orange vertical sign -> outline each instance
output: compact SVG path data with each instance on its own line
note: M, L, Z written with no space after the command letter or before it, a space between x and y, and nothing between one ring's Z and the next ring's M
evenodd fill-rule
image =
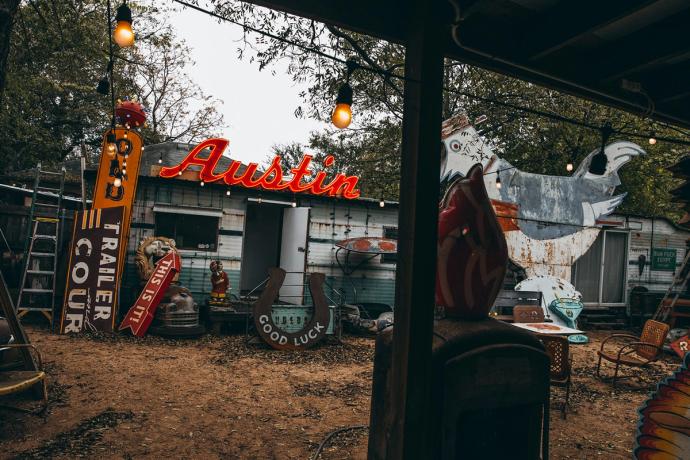
M126 258L133 203L135 198L143 147L143 142L138 132L124 128L116 128L106 132L103 137L102 152L93 195L93 209L119 207L124 207L124 213L121 230L121 242L117 275L121 275ZM109 152L107 139L110 133L114 133L116 147L115 152Z
M130 129L118 128L107 132L104 136L102 152L93 197L93 208L106 208L124 206L125 208L123 235L128 237L132 207L136 192L142 151L142 139L138 133ZM117 149L114 155L109 156L107 146L107 135L114 131Z

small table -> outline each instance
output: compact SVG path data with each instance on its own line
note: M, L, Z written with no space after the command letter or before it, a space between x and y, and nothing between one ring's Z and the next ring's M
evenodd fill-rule
M541 322L539 323L511 323L511 325L517 327L539 334L566 335L582 334L583 331L559 325L554 323Z

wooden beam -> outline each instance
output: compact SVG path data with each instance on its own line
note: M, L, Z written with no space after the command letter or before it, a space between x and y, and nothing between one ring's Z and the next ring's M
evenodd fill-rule
M581 49L570 49L566 52L559 54L558 58L543 61L543 72L564 75L570 75L584 84L607 84L618 78L651 68L690 51L690 39L686 29L690 19L690 8L640 30L634 33L589 49L585 52Z
M518 48L518 53L528 60L539 60L555 52L587 35L613 23L639 12L646 7L659 1L657 0L591 0L586 2L563 2L558 4L559 6L538 15L528 24L520 24L520 28L526 31L540 31L536 33L530 33Z
M395 392L392 402L395 423L390 434L389 459L420 459L431 458L430 413L431 355L436 265L439 183L440 169L440 141L442 94L443 60L440 17L434 9L435 3L424 0L411 0L409 4L409 18L406 41L404 102L400 194L398 260L396 274L396 301L392 371Z
M303 17L331 24L355 31L398 43L404 43L406 2L400 2L393 0L379 0L375 1L363 0L335 1L311 0L247 0L251 3Z

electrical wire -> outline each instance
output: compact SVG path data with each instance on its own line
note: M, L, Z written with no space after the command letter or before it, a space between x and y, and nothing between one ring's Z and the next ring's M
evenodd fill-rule
M336 435L346 431L349 431L361 429L367 429L370 427L367 425L352 425L354 426L349 426L338 429L331 432L322 440L314 454L311 458L311 460L317 460L329 440Z
M593 130L601 131L602 127L596 124L584 122L579 120L554 113L522 106L516 104L453 89L444 87L445 92L462 96L488 103L499 105L537 116ZM239 26L244 29L264 36L342 64L346 64L347 60L326 53L314 47L305 45L260 29L247 25L183 0L173 0L174 2L221 20ZM402 81L420 82L384 69L378 69L358 63L358 68L384 76ZM656 136L657 141L680 145L690 146L690 140ZM649 138L649 133L639 133L622 130L614 129L612 133L642 139Z

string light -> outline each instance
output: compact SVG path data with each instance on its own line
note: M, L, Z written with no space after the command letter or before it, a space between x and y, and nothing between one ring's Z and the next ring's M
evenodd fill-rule
M497 189L501 189L502 185L500 177L501 176L497 174L496 179L495 185Z
M569 172L572 172L574 168L572 160L569 160L566 166L566 170Z
M654 131L652 131L648 140L649 145L655 145L657 142L656 136Z
M163 163L162 152L158 160L158 164L162 164Z
M205 183L203 180L201 181L200 182L200 186L203 187L204 187Z
M230 196L231 195L231 191L232 190L228 189L226 191L226 196Z
M330 60L341 63L347 63L342 59L324 52L312 46L305 45L231 19L183 0L172 0L176 3L238 26L244 29L295 47ZM495 99L489 98L466 92L444 87L445 92L492 104L499 105L541 117L571 124L592 130L601 130L600 126L557 114L530 108ZM401 81L411 80L406 77L385 69L359 65L358 68L384 76L388 79L395 79ZM649 134L615 129L612 133L640 139L649 139ZM655 141L660 141L673 144L690 146L690 141L671 137L654 137Z
M99 94L107 96L110 92L110 83L107 77L108 76L104 76L98 83L96 91Z
M293 199L291 205L294 209L295 208L297 207L297 203L296 198L293 194Z
M132 18L131 9L127 6L125 2L118 8L115 19L117 23L113 35L114 41L122 48L133 46L135 40L135 36L132 27Z
M120 178L116 178L113 183L113 185L117 188L119 188L122 184L122 182Z
M385 206L385 202L383 198L383 196L380 200L379 205L380 208L384 208Z
M114 133L111 132L107 134L106 139L106 150L109 157L114 158L116 153L117 147L116 142L116 138Z

